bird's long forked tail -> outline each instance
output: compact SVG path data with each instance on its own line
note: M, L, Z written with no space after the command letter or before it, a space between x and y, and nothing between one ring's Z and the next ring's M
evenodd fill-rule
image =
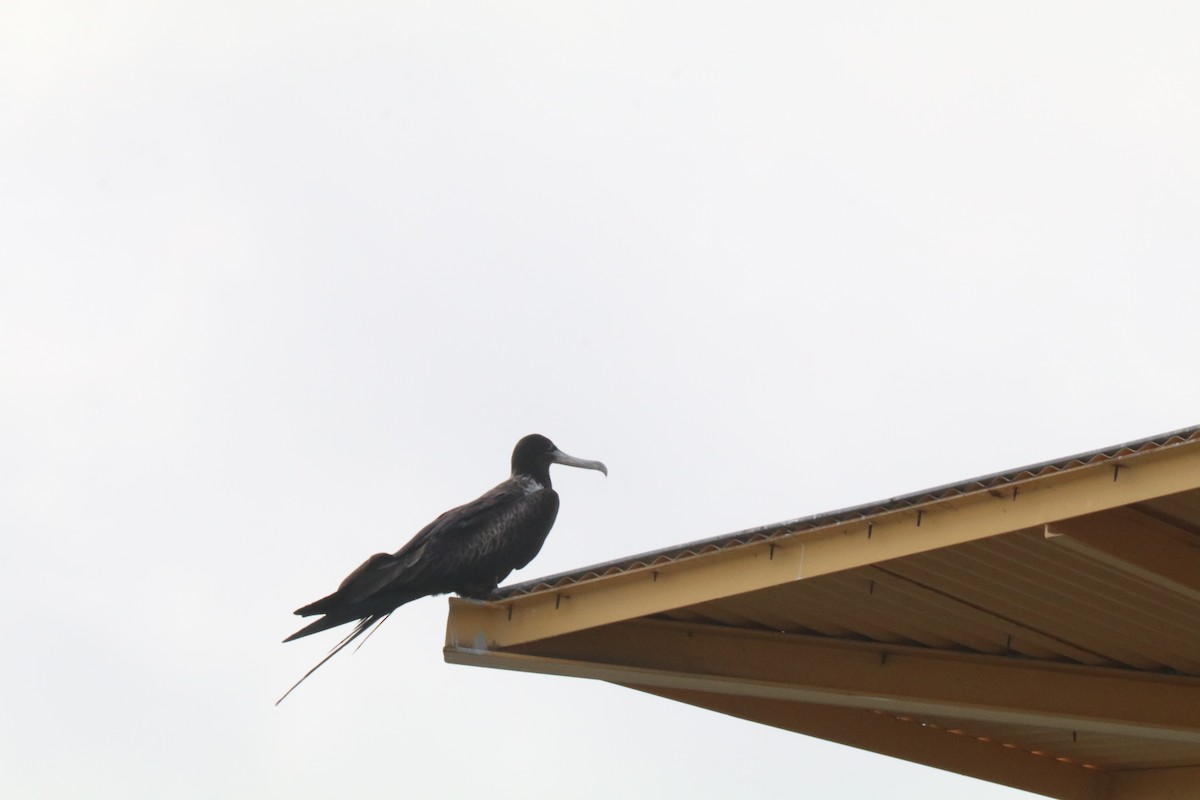
M374 624L376 626L369 633L367 639L387 618L390 614L372 615L361 620L355 627L352 632L344 638L319 662L307 672L275 702L276 707L302 683L335 655L365 632ZM359 647L366 642L365 638Z

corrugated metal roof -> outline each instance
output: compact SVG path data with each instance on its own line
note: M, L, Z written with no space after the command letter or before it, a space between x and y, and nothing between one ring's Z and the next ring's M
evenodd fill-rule
M994 655L1014 655L1045 660L1200 676L1200 603L1184 600L1170 590L1045 539L1039 530L999 536L690 606L664 613L660 618L785 633L796 633ZM1200 515L1186 523L1200 525Z
M1052 460L915 492L884 500L733 532L551 575L499 588L493 596L502 599L557 588L596 578L660 565L745 545L886 514L954 497L983 492L994 492L1045 476L1083 468L1110 461L1118 462L1138 455L1200 440L1199 425L1059 459Z
M507 587L496 602L451 601L446 660L611 681L716 711L1069 800L1189 796L1200 783L1200 425L1149 438L855 507L705 539Z

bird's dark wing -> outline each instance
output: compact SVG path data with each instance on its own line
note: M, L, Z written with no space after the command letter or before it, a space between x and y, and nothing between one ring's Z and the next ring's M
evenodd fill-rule
M549 488L528 494L518 482L511 480L502 483L470 503L442 514L395 554L405 582L433 587L432 592L462 591L462 587L496 576L490 588L514 569L525 566L539 550L557 514L559 496Z
M301 616L330 613L335 609L363 600L370 595L372 587L379 585L385 580L393 565L394 556L386 553L378 553L370 557L344 579L335 592L298 609L294 613Z
M336 592L296 611L300 616L325 615L283 640L289 641L359 619L353 631L291 688L288 693L329 659L402 604L426 595L454 592L478 598L494 589L512 570L526 565L539 551L555 519L559 505L557 494L548 488L529 493L519 481L509 479L476 500L442 514L394 554L379 553L370 557L344 580Z
M470 503L445 512L420 531L395 554L376 553L351 573L334 593L295 611L300 616L323 614L328 616L294 633L290 640L372 614L388 613L399 605L425 595L458 591L460 586L473 587L497 573L500 580L513 569L523 567L537 552L557 513L558 497L551 489L527 494L521 486L510 479ZM516 535L525 533L536 541L526 543Z
M553 463L598 470L608 475L602 463L578 459L561 452L546 437L535 434L522 438L512 452L512 477L470 503L448 511L429 524L394 554L378 553L367 559L342 582L335 592L295 611L300 616L322 615L284 640L288 641L357 620L357 626L283 696L340 651L387 618L397 607L423 596L455 592L467 597L482 598L488 596L511 571L526 566L539 552L555 520L559 501L550 484L549 466Z

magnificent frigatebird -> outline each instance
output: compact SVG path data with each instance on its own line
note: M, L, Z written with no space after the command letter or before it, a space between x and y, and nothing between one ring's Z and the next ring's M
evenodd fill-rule
M422 597L453 592L468 598L486 598L510 572L526 566L540 550L556 518L560 501L550 482L549 468L552 463L597 470L608 475L604 463L568 456L543 435L531 434L521 439L513 449L511 477L473 501L441 514L394 554L379 553L370 557L344 580L335 592L293 612L300 616L324 615L285 639L289 641L357 620L355 628L275 703L279 702L330 658L401 605Z

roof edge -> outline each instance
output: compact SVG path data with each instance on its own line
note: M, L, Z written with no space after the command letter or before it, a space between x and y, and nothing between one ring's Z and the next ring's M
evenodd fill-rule
M989 490L1063 472L1166 448L1200 442L1200 424L1148 437L1077 454L922 490L882 500L764 525L675 545L501 587L494 592L492 599L504 599L550 589L605 575L751 543L922 505L953 497Z

